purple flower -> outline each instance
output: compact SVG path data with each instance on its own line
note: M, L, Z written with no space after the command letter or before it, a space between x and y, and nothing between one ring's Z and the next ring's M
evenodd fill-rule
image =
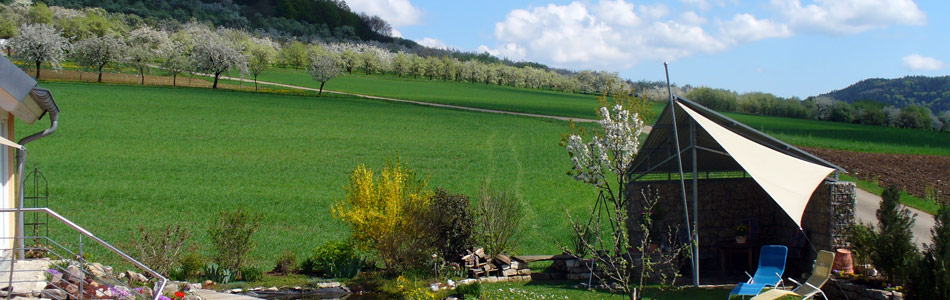
M170 298L163 295L162 295L158 298L161 300L171 300Z
M45 271L53 275L61 275L62 273L63 272L53 269L49 269Z

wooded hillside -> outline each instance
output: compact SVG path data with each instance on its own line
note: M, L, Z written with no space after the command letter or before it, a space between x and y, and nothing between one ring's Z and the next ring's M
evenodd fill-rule
M935 113L950 110L950 76L933 77L919 76L908 76L903 78L893 79L869 79L863 80L843 89L834 91L823 95L845 102L852 103L863 100L872 100L902 108L911 105L916 105L928 108Z
M356 39L368 41L393 42L393 38L388 36L391 28L379 17L355 13L341 0L147 0L47 0L47 5L71 8L99 7L111 12L117 12L136 15L146 20L173 20L184 23L193 19L203 22L209 22L216 26L221 26L238 29L261 30L273 35L288 35L311 40L331 37L339 39Z

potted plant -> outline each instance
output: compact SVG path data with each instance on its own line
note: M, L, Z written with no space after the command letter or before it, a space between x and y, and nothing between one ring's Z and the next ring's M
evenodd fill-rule
M747 225L743 224L737 224L737 225L733 227L733 229L736 241L738 244L742 244L746 243L746 238L749 232L749 228Z

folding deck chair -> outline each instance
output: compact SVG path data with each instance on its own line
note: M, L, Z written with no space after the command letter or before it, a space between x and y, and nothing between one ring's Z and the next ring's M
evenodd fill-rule
M833 252L821 250L818 255L815 261L812 274L804 284L799 283L790 278L789 280L800 286L790 291L777 289L773 289L752 298L751 300L774 300L789 295L797 296L803 299L811 299L817 294L821 294L824 299L828 300L828 297L822 292L821 288L829 279L831 275L831 271L835 255Z
M758 295L766 286L777 287L783 285L782 276L784 272L788 250L787 246L777 245L763 245L760 251L759 262L754 276L750 276L749 280L743 283L739 283L730 293L727 299L731 299L733 295L742 296L753 296Z

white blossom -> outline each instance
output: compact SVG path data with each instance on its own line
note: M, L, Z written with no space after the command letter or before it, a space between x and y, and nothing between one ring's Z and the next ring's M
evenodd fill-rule
M631 113L618 104L611 109L602 106L599 111L600 119L599 123L603 132L591 138L590 142L585 142L581 136L573 134L569 137L566 148L571 158L573 165L571 173L575 180L599 186L605 183L606 177L605 170L620 175L625 174L633 161L638 152L643 124L636 113Z
M195 44L191 54L191 58L195 68L201 72L207 72L214 75L214 81L213 88L217 88L217 83L221 74L233 69L237 69L243 73L247 73L247 60L240 47L234 43L213 32L205 31L198 31L194 40Z
M326 82L341 74L341 64L340 59L336 53L324 51L314 51L310 57L311 62L307 69L308 73L310 73L313 79L321 83L320 90L318 95L322 93L323 88Z
M10 41L12 50L15 54L15 58L33 63L36 68L36 76L39 80L40 69L40 65L45 62L50 64L53 69L60 69L60 64L66 57L66 53L70 46L68 40L61 36L60 32L49 25L45 24L25 24L21 26L19 34Z

